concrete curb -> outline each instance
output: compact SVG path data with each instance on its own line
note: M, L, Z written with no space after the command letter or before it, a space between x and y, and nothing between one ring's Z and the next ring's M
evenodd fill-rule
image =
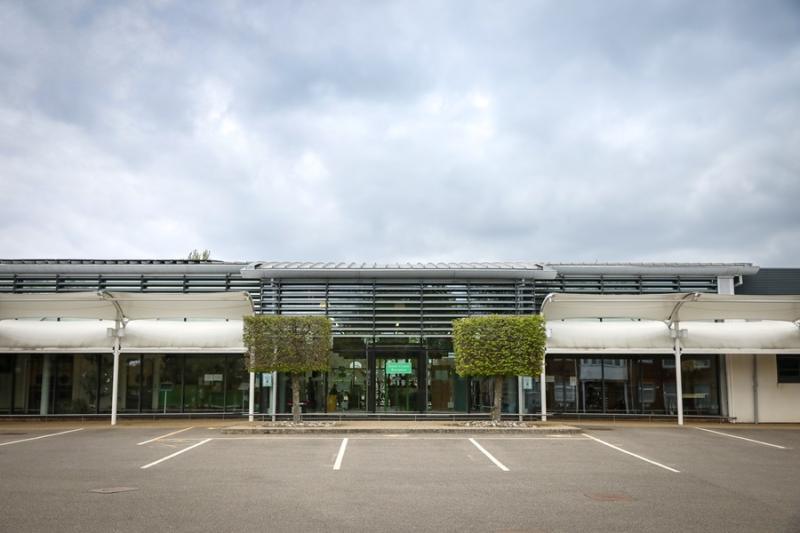
M579 434L583 432L580 428L565 426L526 428L440 427L431 428L417 427L410 428L396 427L378 427L374 428L360 427L311 427L307 428L289 427L263 427L235 426L220 429L221 433L226 434L385 434L492 434L557 435L570 435Z

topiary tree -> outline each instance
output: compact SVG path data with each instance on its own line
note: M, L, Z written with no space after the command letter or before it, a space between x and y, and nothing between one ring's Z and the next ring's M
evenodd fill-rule
M328 371L330 364L329 359L332 341L330 321L324 316L256 315L244 318L243 342L246 348L245 363L251 372L283 372L291 374L292 390L292 413L294 422L299 422L301 418L300 401L300 375L310 371Z
M471 376L494 377L494 391L491 415L494 421L500 421L503 378L510 376L528 375L536 377L540 374L546 346L546 335L543 317L537 315L489 315L456 319L453 324L453 343L455 352L456 372L463 377Z

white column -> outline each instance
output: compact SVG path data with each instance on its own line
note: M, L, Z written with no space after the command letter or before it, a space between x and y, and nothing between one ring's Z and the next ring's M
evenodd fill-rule
M113 353L113 365L112 388L111 422L112 426L116 425L117 421L118 396L119 384L119 370L120 348L119 329L115 328L115 333Z
M540 378L540 392L541 414L541 420L546 422L547 418L546 411L547 411L546 392L546 354L543 358L541 371Z
M523 421L524 407L523 408L524 401L523 380L523 376L518 376L518 413L519 421L521 422Z
M47 415L49 407L50 399L51 364L51 355L44 355L43 359L42 380L42 384L40 396L40 415Z
M249 378L249 411L248 418L249 422L254 422L254 416L255 392L255 373L250 371Z
M758 399L759 395L758 388L758 366L757 355L754 354L752 357L752 373L753 405L753 422L757 425L759 422L759 406Z
M679 336L680 330L677 323L675 323L673 332L674 336L673 343L673 348L675 360L676 397L678 420L679 425L684 425L683 412L682 378L681 357L681 350Z
M271 403L270 401L271 409L271 419L274 423L276 420L276 413L277 391L277 372L272 372L271 397Z

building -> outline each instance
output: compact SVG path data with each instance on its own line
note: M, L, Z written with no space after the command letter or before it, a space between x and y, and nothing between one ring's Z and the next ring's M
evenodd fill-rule
M574 295L573 309L593 309L591 316L573 312L548 323L552 336L543 379L507 377L502 407L505 413L542 416L542 403L550 416L617 416L678 417L717 417L743 421L800 421L800 348L799 313L800 269L763 269L748 263L686 264L411 263L407 264L235 262L170 260L0 260L0 415L108 415L114 406L122 416L202 414L241 416L248 408L251 384L236 323L243 313L215 302L217 314L196 313L197 306L207 304L220 293L245 294L253 313L325 315L333 322L334 340L331 371L305 375L301 397L305 413L348 415L420 413L456 415L489 412L492 388L488 380L460 378L455 372L451 335L452 319L471 315L539 313L543 307L565 305L558 297L545 304L547 294ZM758 299L749 299L747 314L696 314L703 322L726 319L725 330L697 323L674 331L689 338L676 350L666 318L621 307L603 296L661 299L668 305L682 295L761 295L785 309L776 326ZM290 412L291 396L287 376L277 375L273 396L272 375L254 376L255 412L270 413L273 397L278 413ZM114 316L74 311L85 294L98 301L79 305L139 305L116 345ZM759 329L729 321L733 315L759 320ZM115 345L119 355L118 394L113 402ZM595 296L591 307L580 303L580 297ZM34 295L55 295L30 304ZM695 306L713 309L702 297ZM16 311L23 299L28 312ZM187 295L191 301L167 295Z

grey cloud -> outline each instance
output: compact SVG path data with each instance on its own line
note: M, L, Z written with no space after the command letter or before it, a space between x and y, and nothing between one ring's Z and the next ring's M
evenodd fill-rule
M223 259L438 260L480 259L595 260L732 260L782 266L800 261L800 183L796 153L800 147L800 13L795 2L657 2L645 6L635 2L574 3L556 2L292 2L179 2L115 3L8 2L0 6L0 18L10 30L0 37L0 73L7 82L0 89L0 180L8 206L0 214L2 256L181 256L193 248L208 248Z

